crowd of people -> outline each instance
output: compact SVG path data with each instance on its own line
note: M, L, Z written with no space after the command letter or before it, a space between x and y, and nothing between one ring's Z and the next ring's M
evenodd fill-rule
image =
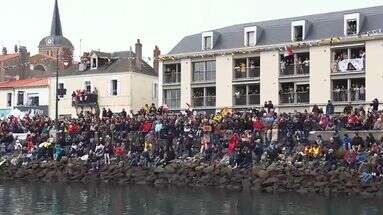
M87 89L81 90L77 90L72 92L72 103L75 104L89 103L93 103L97 102L97 97L98 93L96 87L92 92L90 89L86 90Z
M0 133L0 152L3 158L11 158L14 165L22 165L33 160L59 160L64 156L71 159L80 159L87 162L90 170L96 171L103 165L108 165L114 160L122 160L131 166L142 166L146 167L164 165L176 159L186 162L198 158L205 162L224 163L234 168L248 168L254 165L267 164L280 161L293 165L306 162L316 162L326 170L330 170L340 165L360 170L363 176L361 179L367 182L383 175L383 153L382 146L383 138L377 138L371 133L364 139L358 134L359 130L382 130L383 113L378 110L379 102L375 99L370 110L346 107L343 113L336 114L330 100L325 112L316 106L310 111L290 113L276 113L271 102L265 102L265 107L241 112L225 109L218 113L211 114L189 110L178 113L168 111L166 107L157 108L154 104L146 106L136 113L128 113L124 110L118 113L103 109L100 117L91 113L80 113L77 118L63 119L58 122L57 132L52 132L56 122L45 116L17 118L12 116L1 122ZM311 131L334 131L330 140L326 142L320 134L312 138ZM353 136L341 133L347 130L353 130ZM24 138L14 134L26 134Z

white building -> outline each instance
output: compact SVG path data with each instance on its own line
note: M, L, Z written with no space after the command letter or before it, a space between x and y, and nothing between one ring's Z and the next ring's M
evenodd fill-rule
M340 111L348 102L354 105L368 105L375 97L383 102L383 94L379 93L379 88L383 82L383 6L375 7L345 11L236 25L195 34L184 37L168 54L161 56L159 79L160 86L159 95L159 104L167 104L172 110L185 109L190 104L194 109L207 110L213 110L229 107L240 109L263 106L264 101L270 101L281 111L287 111L310 109L314 105L325 106L330 99L336 107L336 111Z
M0 115L4 117L8 115L16 109L23 113L27 113L44 115L48 115L49 95L49 79L26 79L24 80L16 80L4 82L0 82L0 98L2 98L0 101Z

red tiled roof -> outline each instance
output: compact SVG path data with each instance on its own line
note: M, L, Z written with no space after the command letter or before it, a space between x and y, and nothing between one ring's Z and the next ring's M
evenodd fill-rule
M12 53L14 54L0 55L0 62L5 61L18 57L18 53Z
M25 79L23 80L17 80L2 82L0 82L0 89L11 88L16 88L33 87L44 86L48 86L48 79Z

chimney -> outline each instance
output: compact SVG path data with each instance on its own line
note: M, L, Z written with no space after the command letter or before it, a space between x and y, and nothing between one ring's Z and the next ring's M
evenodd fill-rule
M155 74L158 74L159 72L159 57L161 54L161 52L157 45L156 45L154 50L153 53L153 67Z
M5 47L2 48L2 53L3 55L7 55L7 48Z
M142 53L142 44L140 43L140 39L137 39L137 43L135 45L136 62L137 67L140 69L141 69Z

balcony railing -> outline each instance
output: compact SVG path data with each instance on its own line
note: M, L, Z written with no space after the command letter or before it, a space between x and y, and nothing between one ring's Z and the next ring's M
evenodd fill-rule
M234 73L234 80L243 79L248 79L259 78L260 76L260 66L255 66L253 67L245 67L239 68L241 67L235 67L233 71Z
M281 63L281 70L280 75L283 76L301 75L308 75L310 72L310 67L309 63L305 63L287 64L289 65Z
M172 98L167 98L169 99L164 99L164 104L166 104L167 105L169 109L179 109L180 107L180 99Z
M364 72L365 70L365 59L363 58L354 58L354 59L336 60L331 62L331 72L334 73L345 73L360 72Z
M334 102L360 102L365 101L365 92L361 92L356 90L333 90L332 93L332 98Z
M309 103L309 92L295 92L297 93L292 92L290 93L281 93L280 96L280 103L283 104L304 104Z
M192 100L192 106L195 107L215 107L216 105L216 96L204 96L204 97L199 96L197 97L193 97Z
M164 76L164 80L163 80L165 84L173 84L180 83L181 79L181 73L171 74L166 74L165 72Z
M235 95L233 98L233 105L236 106L242 106L259 105L260 103L260 94L251 94L249 95Z
M86 93L84 94L72 96L72 106L94 106L98 104L98 95L95 93Z

